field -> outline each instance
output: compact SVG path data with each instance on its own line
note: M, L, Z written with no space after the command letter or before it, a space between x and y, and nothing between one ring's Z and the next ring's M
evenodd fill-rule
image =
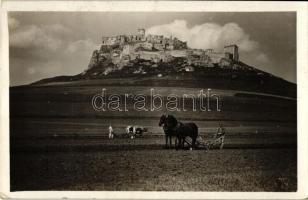
M296 149L290 148L250 148L238 149L230 148L221 150L215 149L208 151L202 149L193 151L185 150L163 149L161 144L163 139L138 139L134 140L126 139L115 139L111 143L121 143L116 145L110 145L111 141L87 140L80 141L72 140L66 141L66 147L63 141L57 148L29 152L21 151L15 153L11 160L12 168L11 181L12 191L35 190L92 190L167 191L296 191ZM75 143L79 143L79 148L70 146ZM93 143L99 144L94 148Z
M133 110L126 112L96 112L91 105L91 98L103 88L121 94L128 92L133 94L144 93L149 94L149 87L99 86L60 86L10 88L10 136L11 158L11 191L46 190L103 190L204 191L297 191L297 152L296 101L291 98L283 98L278 96L230 90L214 90L222 99L222 112L214 111L213 107L211 112L194 112L188 104L188 112L172 112L181 122L192 121L198 125L200 135L205 139L209 139L217 129L218 123L222 123L226 129L225 149L215 149L209 150L199 149L191 151L185 150L164 149L164 140L162 128L158 126L158 119L164 111L146 112L140 112ZM122 136L127 125L140 125L149 129L144 137L131 140ZM156 91L164 97L169 94L196 93L202 88L192 88L156 87ZM109 125L113 126L116 136L114 140L107 139ZM131 101L127 108L132 109Z

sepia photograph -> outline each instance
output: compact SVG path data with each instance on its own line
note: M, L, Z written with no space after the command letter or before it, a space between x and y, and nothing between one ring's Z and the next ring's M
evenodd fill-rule
M94 13L42 12L10 12L8 16L9 29L10 77L10 186L12 191L56 190L166 191L297 191L297 179L296 40L296 12L250 13L215 12L193 13L130 13L104 12Z
M303 123L304 112L308 109L302 104L305 98L303 78L308 73L305 63L308 58L298 59L307 51L302 46L308 42L303 36L303 12L296 7L286 8L287 3L277 8L252 9L243 3L243 9L227 9L227 3L213 3L213 9L205 8L208 3L196 2L191 4L191 8L185 3L176 2L136 3L136 9L127 2L77 4L65 2L54 8L39 6L19 6L14 2L5 4L1 16L1 64L4 68L0 67L1 85L0 161L1 165L0 174L6 184L0 184L0 198L56 197L69 198L101 198L136 199L229 198L223 193L240 198L278 198L303 197L305 161L302 156L308 149L304 146L307 136L302 132L307 129ZM202 196L213 192L213 196ZM244 195L260 193L255 196Z

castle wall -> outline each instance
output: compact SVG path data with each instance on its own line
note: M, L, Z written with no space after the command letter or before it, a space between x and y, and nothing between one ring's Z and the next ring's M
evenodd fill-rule
M225 58L225 54L223 53L218 53L214 52L209 54L208 54L210 61L210 62L215 63L219 63L222 58Z
M174 45L172 44L166 44L165 46L166 50L174 50Z
M163 61L161 62L166 62L171 60L172 58L171 56L163 52L155 51L157 52L145 51L138 51L138 53L137 53L139 58L142 59L146 60L150 60L157 63L158 62Z
M187 57L188 53L187 54L187 50L171 50L173 51L168 51L169 54L174 57Z
M147 50L152 50L153 46L153 44L148 42L143 42L145 43L141 43L141 47L142 47Z
M103 37L102 40L102 44L105 45L113 45L117 44L117 38L115 37Z
M205 54L204 50L200 49L195 49L191 51L191 54L194 54L200 56L206 55Z
M144 37L145 33L145 29L141 28L140 27L137 31L138 35L143 35Z
M154 48L160 51L163 51L165 49L165 45L163 44L158 43L154 43L153 46Z
M145 29L138 29L137 35L120 35L113 37L103 37L101 49L92 56L94 61L98 58L102 58L111 59L113 63L122 64L128 60L132 60L139 58L146 60L151 60L155 62L172 60L171 59L180 57L187 58L189 63L205 66L216 64L223 66L228 66L232 60L239 61L238 45L233 45L225 46L223 52L214 52L213 49L188 49L187 43L180 40L175 37L165 37L162 35L145 35ZM156 52L152 50L156 48ZM100 55L102 53L105 55Z
M128 55L133 53L135 48L134 45L128 44L127 44L123 46L122 54L124 55Z
M175 37L173 43L174 49L187 49L187 42L183 42L179 40L176 38Z
M231 60L230 59L222 58L219 63L219 66L224 67L226 67L230 66L231 62Z
M156 62L160 59L160 55L159 52L150 52L144 51L140 51L138 52L139 56L140 59L149 60L154 60L152 61Z
M146 41L152 43L159 44L163 44L163 39L165 38L161 35L150 35L150 34L146 36Z

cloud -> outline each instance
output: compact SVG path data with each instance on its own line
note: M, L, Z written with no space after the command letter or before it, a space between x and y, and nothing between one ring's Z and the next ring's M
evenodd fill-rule
M52 27L41 27L33 25L30 25L21 30L17 31L10 36L10 45L11 47L24 48L38 48L52 50L54 51L59 49L61 46L61 39L57 37L56 38L52 32L53 31Z
M60 49L63 38L68 37L72 32L71 30L60 24L42 25L22 25L19 20L13 17L8 17L8 21L10 32L10 47L26 49L27 48L38 48L46 50L52 50L54 51Z
M78 33L61 24L40 25L36 24L23 24L14 18L10 18L11 24L9 28L10 32L9 42L10 48L10 71L14 72L12 76L12 80L11 84L14 85L29 83L36 81L43 78L52 77L60 75L74 75L79 73L86 69L93 51L98 48L98 44L96 44L90 39L85 39L78 37Z
M88 52L90 50L92 54L92 51L99 48L100 47L91 40L89 39L85 39L87 40L79 40L69 43L67 47L65 52L69 54L73 54L79 51L85 52L84 51Z
M240 54L245 55L242 59L254 64L264 63L269 61L268 57L260 49L259 43L251 39L249 35L236 23L228 23L224 25L220 25L215 23L207 23L196 25L192 27L188 27L186 20L176 20L172 22L172 23L154 26L147 29L146 32L148 34L154 34L163 35L167 37L173 36L183 41L187 41L188 46L192 48L207 49L211 48L217 51L221 51L225 45L233 44L237 44L239 47Z
M28 74L30 74L31 75L36 73L36 69L32 67L29 67L27 70Z
M75 34L68 28L60 24L53 24L51 25L26 25L19 28L18 29L14 28L11 32L10 37L10 47L16 51L18 51L18 49L30 51L32 55L37 56L47 57L54 56L50 54L58 54L60 55L66 53L72 54L77 53L91 49L92 52L97 46L92 40L88 39L83 40L79 39L75 41L73 39ZM20 24L15 18L11 18L12 23L11 27L19 27L13 24ZM29 55L29 52L23 52L27 55Z
M8 19L8 23L9 29L15 29L19 27L20 23L18 20L12 17L9 17Z
M231 44L236 44L240 47L242 51L251 51L258 48L258 43L250 39L249 35L245 33L243 29L239 25L235 23L228 23L222 26L218 24L214 23L205 23L200 25L196 25L190 28L187 26L187 22L184 20L176 20L171 23L162 25L154 26L146 30L146 34L155 34L164 35L168 37L173 36L179 38L180 40L187 41L189 47L194 48L200 48L204 49L209 48L218 49L222 49L224 45Z
M270 61L269 60L268 56L263 53L259 53L256 57L256 60L260 62L266 63Z
M72 31L68 28L60 24L54 24L50 25L47 25L41 26L43 30L48 33L55 36L60 37L58 36L63 36L67 35L72 34Z

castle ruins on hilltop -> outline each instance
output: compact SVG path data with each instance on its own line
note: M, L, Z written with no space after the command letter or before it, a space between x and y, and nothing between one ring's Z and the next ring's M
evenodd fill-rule
M192 49L187 46L187 42L183 42L175 37L165 37L162 35L157 35L145 34L145 29L138 29L137 34L133 35L121 35L110 37L102 37L102 44L100 50L95 50L93 53L89 68L95 63L99 62L102 58L111 60L116 65L124 65L129 61L137 59L149 60L155 62L166 62L178 57L182 57L186 58L190 64L203 65L210 67L215 65L213 64L219 64L222 66L226 66L230 64L230 62L239 61L238 46L236 44L225 46L223 52L216 52L212 49Z

